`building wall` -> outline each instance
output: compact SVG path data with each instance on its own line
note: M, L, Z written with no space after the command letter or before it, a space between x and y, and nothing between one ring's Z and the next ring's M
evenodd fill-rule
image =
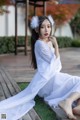
M6 23L5 20L6 14L2 15L0 15L0 36L6 35L6 29L5 31L6 27Z
M65 36L73 38L73 34L70 26L69 23L66 23L60 26L59 25L59 29L58 27L55 33L55 36Z
M6 10L9 10L9 12L7 15L6 13L2 15L0 15L0 29L1 27L0 32L0 36L14 36L15 34L15 10L14 6L10 6L6 8L8 9ZM25 34L25 13L23 8L22 7L18 7L18 27L17 25L18 29L18 35L20 36L24 36ZM30 32L28 28L28 35L30 35Z
M9 6L5 8L10 11L7 15L6 13L2 15L0 15L0 36L15 36L15 10L14 6ZM18 29L18 36L24 36L25 34L25 12L24 8L19 6L18 9L18 27L17 25ZM58 36L64 36L73 37L71 29L68 23L64 24L64 25L59 27L56 31L55 35ZM30 32L28 27L28 35L30 35ZM54 27L53 30L54 32Z

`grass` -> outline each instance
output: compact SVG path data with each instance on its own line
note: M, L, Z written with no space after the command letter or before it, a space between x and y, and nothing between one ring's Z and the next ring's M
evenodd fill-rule
M42 120L55 120L56 119L55 114L51 108L46 104L44 103L43 99L38 96L36 96L35 99L36 104L34 108L36 112L37 112L41 119ZM20 87L22 91L25 87L28 87L26 86L30 83L18 83L18 84Z

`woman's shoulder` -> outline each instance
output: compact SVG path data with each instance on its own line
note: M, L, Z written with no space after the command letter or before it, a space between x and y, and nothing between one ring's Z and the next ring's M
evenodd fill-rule
M43 45L44 44L43 41L38 39L35 44L35 46L39 46L38 47Z

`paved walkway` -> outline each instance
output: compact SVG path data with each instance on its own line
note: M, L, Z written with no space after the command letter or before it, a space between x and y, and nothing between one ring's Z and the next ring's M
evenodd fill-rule
M29 52L27 56L20 54L19 54L15 56L14 54L6 55L0 55L0 65L4 67L5 67L6 70L10 73L11 77L17 81L18 82L27 82L31 81L32 78L35 72L35 71L31 66L31 59L30 54ZM64 72L74 75L80 76L80 48L62 48L64 49L60 49L60 52L62 64L63 68L62 67L62 72Z
M80 76L80 48L65 48L67 49L64 48L62 49L60 49L61 58L63 69L62 67L62 72L64 72L68 73L72 75L75 75Z

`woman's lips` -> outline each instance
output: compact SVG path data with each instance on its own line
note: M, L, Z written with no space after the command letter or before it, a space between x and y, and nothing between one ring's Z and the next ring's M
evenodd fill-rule
M47 33L43 34L46 36L49 34Z

